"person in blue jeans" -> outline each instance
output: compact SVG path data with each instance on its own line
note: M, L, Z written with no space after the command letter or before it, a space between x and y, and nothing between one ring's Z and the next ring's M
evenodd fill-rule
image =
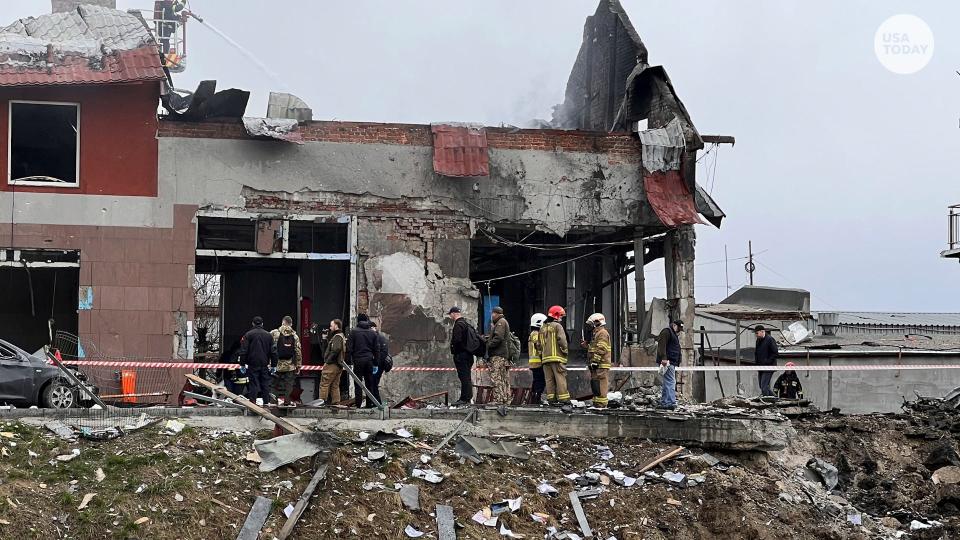
M665 367L662 377L661 401L657 408L672 410L676 408L676 368L681 364L681 350L679 338L679 333L683 331L683 322L676 319L669 327L663 329L658 337L657 363Z

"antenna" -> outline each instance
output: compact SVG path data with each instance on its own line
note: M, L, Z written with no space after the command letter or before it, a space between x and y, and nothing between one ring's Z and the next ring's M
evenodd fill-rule
M749 283L751 286L754 285L754 274L756 267L753 261L752 241L748 241L748 261L744 267L749 276Z

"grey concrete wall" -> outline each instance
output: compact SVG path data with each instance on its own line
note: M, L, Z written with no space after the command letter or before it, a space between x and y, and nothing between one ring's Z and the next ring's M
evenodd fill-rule
M831 382L827 371L797 371L806 396L820 409L839 408L843 413L854 414L899 412L904 399L915 399L917 394L924 396L941 396L960 386L960 369L928 369L930 370L834 371ZM898 365L896 357L858 357L847 359L833 359L832 364L838 366L871 365ZM902 359L899 363L904 365L929 364L956 364L960 356L927 356ZM706 372L707 400L714 400L722 397L717 379L717 372ZM759 394L756 372L742 372L742 380L746 395L755 396ZM732 372L720 372L720 376L725 396L736 395L736 374ZM829 360L824 358L811 358L810 365L828 365ZM792 360L799 365L806 365L806 360ZM774 375L774 381L783 371L777 371ZM781 369L787 359L781 358Z

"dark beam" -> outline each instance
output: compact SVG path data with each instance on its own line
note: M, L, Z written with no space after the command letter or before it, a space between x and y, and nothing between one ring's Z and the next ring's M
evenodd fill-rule
M735 145L735 136L713 135L701 135L701 139L706 143L717 144L726 144Z

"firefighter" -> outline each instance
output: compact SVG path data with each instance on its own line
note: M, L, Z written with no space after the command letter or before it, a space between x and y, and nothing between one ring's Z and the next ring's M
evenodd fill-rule
M528 365L532 375L533 380L531 390L530 402L537 405L542 404L543 394L545 387L545 383L544 372L542 363L539 339L539 331L547 317L547 316L541 313L536 313L531 317L530 324L530 332L528 340L528 351L529 361Z
M566 377L566 368L568 352L568 343L565 330L561 323L566 314L564 308L560 306L552 306L548 311L546 321L542 324L539 334L540 350L544 373L547 399L550 405L570 405L570 397Z
M592 327L592 336L589 343L581 343L587 350L587 356L591 377L591 386L593 390L593 406L605 409L608 403L609 371L611 367L611 359L612 353L609 333L605 326L605 316L601 313L593 313L587 320L588 327Z

